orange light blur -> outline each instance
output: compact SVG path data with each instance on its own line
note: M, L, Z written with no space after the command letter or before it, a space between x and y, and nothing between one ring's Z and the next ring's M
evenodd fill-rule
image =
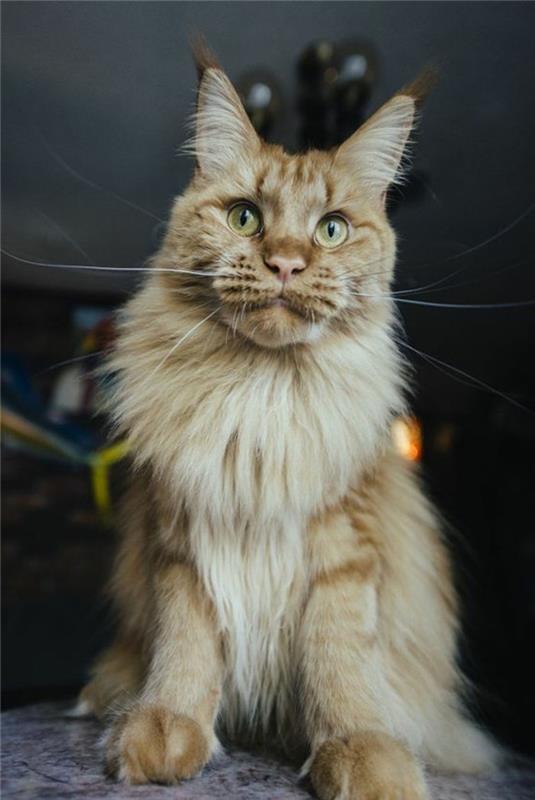
M392 424L392 437L395 448L404 458L410 461L419 461L422 456L422 430L421 425L417 419L413 417L397 417Z

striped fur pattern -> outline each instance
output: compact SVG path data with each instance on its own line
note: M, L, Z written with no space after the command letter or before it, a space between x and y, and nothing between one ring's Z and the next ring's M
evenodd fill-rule
M146 283L122 311L116 348L111 361L117 384L110 406L118 431L130 438L133 479L124 501L120 545L110 590L118 615L117 641L97 662L79 708L109 717L106 760L110 771L127 782L174 782L194 775L217 750L220 733L238 738L267 738L305 756L318 797L331 800L417 800L427 796L421 764L471 771L492 767L498 751L463 711L461 697L462 680L456 665L457 606L437 515L424 496L416 471L392 452L389 431L392 418L405 409L405 369L393 341L394 314L388 294L395 258L395 238L383 208L386 189L397 179L414 118L416 99L410 92L396 96L336 151L291 155L258 139L227 76L212 61L202 64L193 150L197 164L191 184L175 202L165 239ZM254 203L262 217L262 229L252 237L239 236L227 223L228 210L239 200ZM345 218L349 238L335 249L322 248L313 234L321 217L334 211ZM304 268L283 283L270 265L297 258Z

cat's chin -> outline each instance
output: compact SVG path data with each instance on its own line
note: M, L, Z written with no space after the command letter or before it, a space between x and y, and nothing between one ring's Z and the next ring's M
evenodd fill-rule
M223 317L227 324L244 336L262 347L276 349L290 345L311 343L316 341L321 337L325 323L321 322L311 322L298 313L282 303L273 303L268 306L251 310L236 322L234 313L230 312L224 313Z

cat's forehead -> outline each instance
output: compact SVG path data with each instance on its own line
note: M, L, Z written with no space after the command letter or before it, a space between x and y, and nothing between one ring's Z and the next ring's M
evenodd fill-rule
M332 172L332 160L329 154L316 151L293 155L285 152L280 147L266 146L262 158L253 173L255 195L261 204L268 204L276 209L288 203L299 203L302 209L312 206L329 206L334 190L334 184Z

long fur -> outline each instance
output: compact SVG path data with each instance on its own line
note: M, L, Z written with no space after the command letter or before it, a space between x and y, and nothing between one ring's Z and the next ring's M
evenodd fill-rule
M406 409L406 373L392 334L395 320L388 292L395 256L395 238L384 213L384 193L397 177L413 123L417 99L408 92L396 96L336 152L291 156L258 140L228 79L211 60L201 70L194 148L198 165L192 184L175 203L165 241L153 261L155 272L122 312L116 349L110 363L117 384L109 405L118 431L130 438L133 482L124 502L122 536L111 589L119 617L118 642L98 661L80 706L101 713L119 707L108 736L109 769L128 781L172 781L193 775L217 748L216 730L252 738L272 736L287 747L308 749L312 780L321 798L426 797L419 759L444 769L480 770L495 763L497 749L467 717L462 704L463 681L456 665L457 606L439 520L424 494L415 470L394 453L390 435L391 420ZM313 236L317 221L332 211L345 215L349 232L347 242L332 251L321 249ZM226 216L235 201L256 202L264 225L258 235L246 239L230 229ZM300 255L307 269L282 285L271 264ZM393 765L400 782L391 785Z

